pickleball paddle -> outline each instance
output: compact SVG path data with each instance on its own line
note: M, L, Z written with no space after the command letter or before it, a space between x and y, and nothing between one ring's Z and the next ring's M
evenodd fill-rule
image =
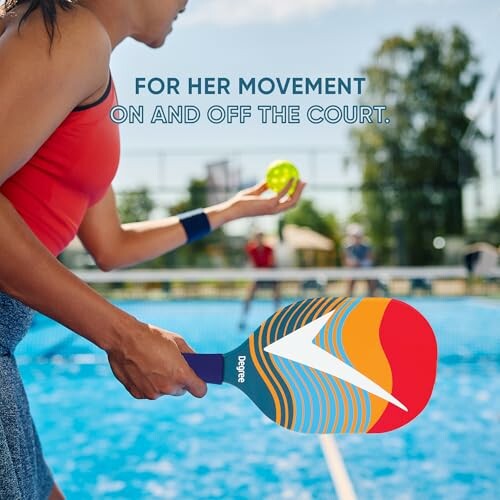
M437 359L436 339L430 325L416 309L401 301L383 298L316 298L301 301L285 307L263 322L245 342L236 349L226 354L183 354L188 363L199 376L208 383L229 383L239 388L272 420L285 428L302 433L379 433L391 431L409 423L424 409L430 398L436 377Z

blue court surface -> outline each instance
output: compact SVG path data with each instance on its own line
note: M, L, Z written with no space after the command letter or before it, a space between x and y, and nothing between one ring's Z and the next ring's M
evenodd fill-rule
M30 335L18 348L17 355L47 459L68 498L185 499L233 498L250 499L328 499L336 497L317 437L295 434L272 423L239 391L231 386L211 387L204 401L189 397L165 398L154 402L133 400L113 377L103 354L90 344L43 317L37 316ZM433 398L424 413L404 429L385 435L338 435L337 440L359 499L495 499L500 489L500 301L470 298L449 299L423 298L409 301L428 318L438 337L439 358L438 377ZM182 334L199 352L225 352L239 345L250 332L238 332L241 303L237 301L209 300L180 301L127 301L118 304L140 319ZM256 301L247 323L255 327L273 312L271 302ZM56 354L50 361L39 358Z

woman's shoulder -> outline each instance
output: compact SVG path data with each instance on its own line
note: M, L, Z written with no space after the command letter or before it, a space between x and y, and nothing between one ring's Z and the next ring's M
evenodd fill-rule
M78 40L86 46L92 46L93 48L101 50L109 55L111 51L111 44L108 33L102 24L94 14L88 9L76 3L70 10L64 11L60 11L58 18L58 30L62 43L64 40L64 36L70 37L74 40Z
M59 50L67 52L67 58L77 58L91 70L102 72L107 75L109 66L112 49L110 38L107 32L101 23L92 12L87 9L76 4L71 10L62 12L58 20L58 27L59 35L56 34L54 40L54 47L57 43Z
M76 6L68 11L59 10L52 44L42 14L38 11L33 12L19 28L19 22L23 12L16 9L5 16L5 30L0 40L0 90L19 88L19 82L24 82L22 88L26 92L34 92L65 103L67 107L74 107L97 94L108 84L111 47L109 37L104 28L91 12L80 6ZM24 81L27 71L31 76L29 85Z
M56 58L61 55L68 54L85 62L85 56L89 55L88 59L97 62L104 60L109 61L111 50L111 42L105 29L93 13L87 9L77 4L69 10L58 9L57 18L52 40L48 33L48 29L42 14L39 10L33 11L26 20L21 21L25 10L22 5L0 18L0 33L4 32L12 43L21 46L30 46L45 49Z

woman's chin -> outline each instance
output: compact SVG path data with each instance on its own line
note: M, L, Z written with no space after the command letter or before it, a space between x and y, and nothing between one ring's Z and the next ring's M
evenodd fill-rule
M148 47L155 49L159 48L163 46L165 42L165 38L162 39L156 40L155 40L148 43L147 44Z
M162 47L165 43L166 39L170 34L172 32L172 28L169 32L162 36L158 38L152 40L146 43L150 48L158 48Z

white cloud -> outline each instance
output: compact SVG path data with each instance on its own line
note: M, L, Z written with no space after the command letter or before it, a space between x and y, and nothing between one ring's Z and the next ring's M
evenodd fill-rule
M371 0L202 0L197 5L192 7L186 20L190 23L200 24L239 25L258 22L273 23L278 23L296 19L316 17L340 6L350 6L371 3Z

